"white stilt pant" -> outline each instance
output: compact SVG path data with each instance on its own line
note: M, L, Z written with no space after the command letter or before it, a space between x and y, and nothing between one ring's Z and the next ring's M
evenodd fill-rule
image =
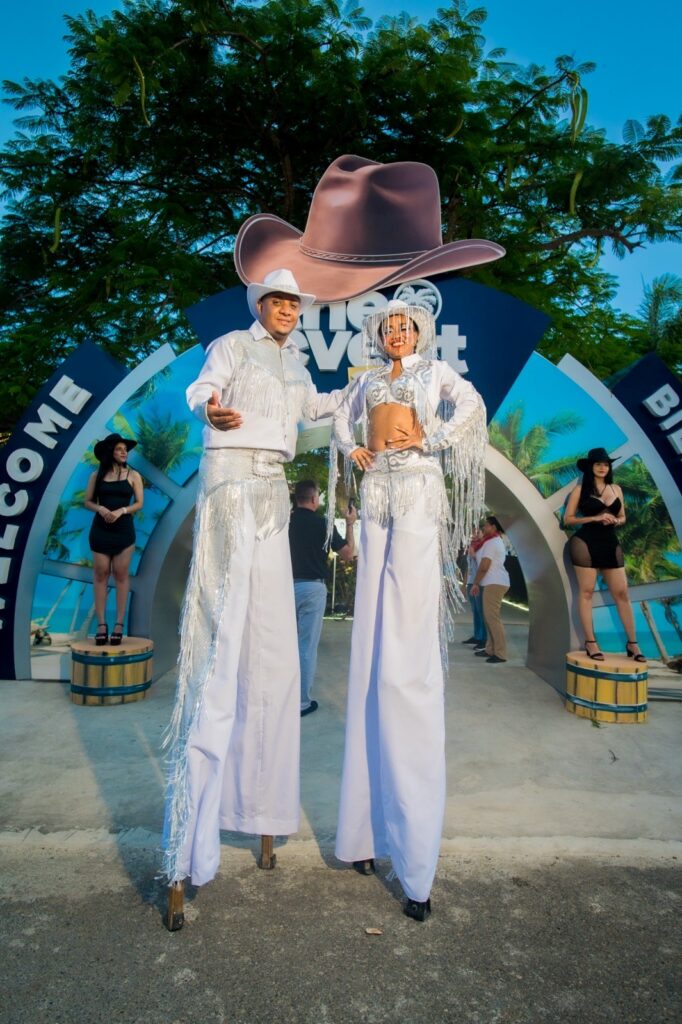
M299 821L299 787L300 681L291 562L286 521L281 527L274 517L258 526L246 481L217 488L202 506L199 530L206 528L200 546L195 542L195 564L188 589L191 604L183 630L183 644L211 636L211 650L191 651L192 672L183 701L184 728L177 743L175 777L171 776L166 809L165 843L168 879L190 877L197 886L212 880L220 863L220 829L256 834L281 835L297 832ZM223 511L231 489L240 489L238 537L224 554L225 536L219 529L210 530L211 500ZM216 582L216 566L226 577Z
M366 518L362 522L350 666L345 748L336 852L340 860L353 861L388 855L407 896L421 902L428 898L436 869L444 814L445 784L443 677L439 637L439 602L441 590L440 525L428 512L424 498L419 498L411 510L383 526Z

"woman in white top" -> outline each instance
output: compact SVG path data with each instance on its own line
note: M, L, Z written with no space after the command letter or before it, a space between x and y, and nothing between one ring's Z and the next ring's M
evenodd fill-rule
M488 639L484 649L475 651L476 656L485 656L488 663L496 664L507 661L506 639L500 613L502 600L509 588L510 579L504 564L507 550L501 537L504 531L498 519L492 515L487 517L482 527L484 542L477 552L479 565L470 593L475 597L479 592L479 588L483 587L483 611Z

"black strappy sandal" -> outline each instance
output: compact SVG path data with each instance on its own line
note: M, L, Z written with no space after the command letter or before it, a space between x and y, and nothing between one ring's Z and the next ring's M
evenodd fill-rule
M105 646L108 642L109 638L108 627L106 623L99 623L95 636L95 646ZM100 634L100 630L104 630L104 632Z
M123 636L123 628L117 629L118 626L122 627L124 626L124 622L116 622L110 638L110 644L113 646L120 646Z
M585 652L590 659L597 661L604 661L604 655L599 649L594 653L590 653L587 648L589 644L593 644L597 646L597 641L593 639L591 640L585 640Z
M636 641L630 642L629 640L626 644L626 653L628 658L632 658L636 662L642 663L646 663L647 659L641 652L636 654L631 651L630 648L639 646Z

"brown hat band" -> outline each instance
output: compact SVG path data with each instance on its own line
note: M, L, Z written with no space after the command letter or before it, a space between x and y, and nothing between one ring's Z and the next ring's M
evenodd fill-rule
M402 253L362 255L338 253L315 249L300 243L299 248L302 253L313 258L331 261L381 265L389 263L402 263L423 255L424 250L420 250Z

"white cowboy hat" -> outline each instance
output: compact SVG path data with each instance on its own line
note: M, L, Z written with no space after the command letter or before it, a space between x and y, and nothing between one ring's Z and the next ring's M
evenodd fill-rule
M302 312L315 302L315 295L302 292L291 271L285 267L271 271L265 275L262 283L254 282L247 285L247 302L252 315L258 319L257 303L266 295L274 292L294 296L300 300Z

